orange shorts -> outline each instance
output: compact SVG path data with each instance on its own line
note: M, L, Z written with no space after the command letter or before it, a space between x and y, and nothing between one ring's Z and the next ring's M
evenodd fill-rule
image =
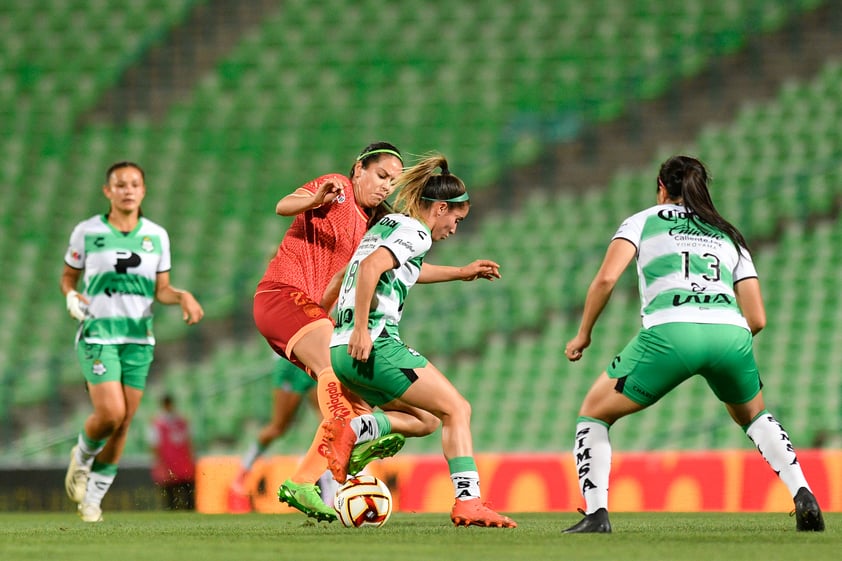
M328 313L299 288L281 283L263 281L258 285L254 300L253 313L256 326L275 352L289 360L314 376L312 372L294 356L294 345L304 335L323 321L333 322Z

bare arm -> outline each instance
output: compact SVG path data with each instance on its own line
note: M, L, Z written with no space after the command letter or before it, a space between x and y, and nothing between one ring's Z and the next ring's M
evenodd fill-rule
M192 294L188 291L173 287L170 283L170 276L169 272L157 273L156 280L156 286L155 299L159 302L166 305L180 305L183 313L183 319L187 324L192 325L197 323L202 319L204 312L201 306Z
M755 335L765 327L766 323L766 319L765 308L761 292L759 280L756 278L748 278L737 282L734 286L734 289L738 304L743 314L746 319L752 334Z
M375 250L360 263L356 272L357 280L355 292L354 327L349 340L348 353L354 358L363 362L367 361L373 345L368 328L368 322L371 304L374 296L377 283L381 275L386 271L395 268L398 264L392 252L385 248L380 247Z
M566 357L573 362L582 358L582 352L591 344L591 332L609 299L617 282L625 269L635 256L636 250L635 246L627 240L621 239L615 239L610 243L601 266L589 287L585 301L583 315L577 335L567 343L565 350Z
M329 282L323 294L320 304L325 310L330 311L338 298L343 278L348 266L346 266L336 272Z
M60 287L62 294L66 296L70 291L77 290L78 283L83 271L69 266L65 263L60 280ZM86 303L90 303L84 297L80 295L80 299Z
M76 269L70 266L65 263L60 282L60 289L65 296L67 309L71 317L79 321L83 321L87 313L87 305L91 303L86 297L78 292L76 288L83 270Z
M303 187L298 188L293 192L280 199L276 205L276 214L283 216L294 216L303 212L317 208L332 201L343 192L343 185L340 181L338 176L335 178L329 176L319 183L315 192L313 192Z
M426 284L458 280L471 281L481 278L492 280L501 278L499 271L499 264L489 260L477 260L463 267L444 266L422 263L421 271L417 282L420 284Z

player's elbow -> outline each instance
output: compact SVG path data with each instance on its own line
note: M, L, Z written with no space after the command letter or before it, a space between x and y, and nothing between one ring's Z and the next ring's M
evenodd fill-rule
M604 274L601 273L595 277L591 285L592 290L611 293L619 280L619 276Z
M761 314L756 314L751 317L747 318L747 322L752 335L755 335L765 328L766 324L766 318L765 313L759 313Z

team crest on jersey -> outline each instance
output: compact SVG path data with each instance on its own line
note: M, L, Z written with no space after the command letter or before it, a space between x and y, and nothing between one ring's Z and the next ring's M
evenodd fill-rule
M145 236L142 241L141 244L141 249L142 249L147 252L151 252L154 251L154 244L149 236Z
M338 203L344 203L346 199L344 192L340 192L335 199L335 202Z
M94 360L92 367L92 373L97 376L101 376L105 374L107 370L104 364L101 360L97 359L98 360Z

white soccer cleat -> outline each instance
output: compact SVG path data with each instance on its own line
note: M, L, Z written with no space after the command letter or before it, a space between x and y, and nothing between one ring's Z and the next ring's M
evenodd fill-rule
M70 460L65 479L65 486L68 497L75 502L81 504L85 499L87 484L90 472L90 467L77 463L77 453L78 445L72 448L71 453Z
M99 505L88 503L80 503L77 509L79 515L84 522L103 522L102 511Z

